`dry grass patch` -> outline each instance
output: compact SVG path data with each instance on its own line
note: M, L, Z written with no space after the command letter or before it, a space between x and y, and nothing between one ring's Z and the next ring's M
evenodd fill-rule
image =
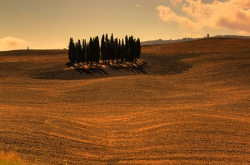
M28 165L28 163L25 163L20 157L17 153L11 152L13 153L8 153L0 152L0 164L3 165ZM29 165L31 165L30 163Z

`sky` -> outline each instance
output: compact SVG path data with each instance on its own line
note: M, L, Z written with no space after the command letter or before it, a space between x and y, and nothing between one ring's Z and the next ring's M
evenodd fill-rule
M161 39L165 40L172 39L180 39L186 37L199 38L208 35L212 36L219 35L250 35L250 0L0 0L0 51L4 50L25 49L28 47L31 49L60 49L67 48L69 42L69 38L73 37L75 41L97 36L101 38L102 34L109 34L113 33L114 37L123 38L127 35L132 35L142 41Z

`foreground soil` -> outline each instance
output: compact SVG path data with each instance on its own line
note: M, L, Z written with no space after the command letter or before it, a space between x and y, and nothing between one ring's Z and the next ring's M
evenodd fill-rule
M67 61L67 50L44 51L40 50L0 52L0 151L7 153L17 152L23 160L48 164L188 164L250 164L250 44L250 40L226 39L207 39L198 41L174 44L147 46L142 47L142 58L137 64L121 66L93 67L89 69L69 68L65 65Z

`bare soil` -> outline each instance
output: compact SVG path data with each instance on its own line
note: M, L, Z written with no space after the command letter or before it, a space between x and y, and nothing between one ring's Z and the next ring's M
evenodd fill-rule
M7 153L14 152L18 153L23 160L48 164L188 164L250 164L250 44L250 40L236 39L207 39L203 40L183 43L149 46L143 46L141 60L135 65L101 67L95 67L91 69L67 68L67 50L40 50L0 52L0 150Z

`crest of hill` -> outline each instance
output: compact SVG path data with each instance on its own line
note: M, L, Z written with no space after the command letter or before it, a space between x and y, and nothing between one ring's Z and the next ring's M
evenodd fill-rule
M178 43L194 41L208 39L207 37L201 38L188 38L190 37L181 39L174 40L170 39L168 40L164 40L160 39L156 40L152 40L141 42L141 45L156 45L163 44ZM250 36L245 36L229 35L215 35L217 36L210 37L211 40L211 38L216 39L250 39Z
M228 38L208 38L210 39L195 40L187 42L177 43L164 44L152 45L143 45L142 48L142 53L147 54L152 54L165 55L183 53L191 53L212 52L222 52L243 51L249 51L250 43L250 39L244 39L234 38L236 39Z
M51 50L47 49L49 50L43 49L31 49L29 50L14 50L4 51L0 51L0 55L48 55L63 54L67 53L69 51L66 49L49 49Z

